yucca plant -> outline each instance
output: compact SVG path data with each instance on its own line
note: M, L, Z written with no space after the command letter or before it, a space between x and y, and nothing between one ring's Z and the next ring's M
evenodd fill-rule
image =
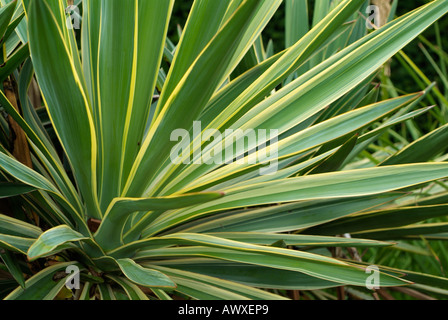
M429 219L446 215L447 192L442 180L448 176L446 157L447 126L442 126L417 141L398 150L379 149L377 141L394 127L429 111L432 107L419 108L426 91L378 101L378 85L372 84L376 70L448 11L447 0L436 0L389 23L374 32L366 32L365 0L317 1L313 21L309 24L305 1L287 0L288 21L299 22L300 26L287 25L287 48L277 53L263 45L262 33L283 0L195 0L177 46L166 37L174 0L83 0L82 5L82 27L80 41L66 20L67 0L25 0L8 2L0 16L30 52L30 60L21 55L7 76L16 81L21 111L3 90L0 100L6 114L20 126L30 145L30 164L18 160L6 139L0 154L2 174L1 197L14 197L14 213L0 216L1 269L12 276L0 277L0 292L8 299L51 299L64 297L68 266L79 268L81 286L68 295L78 299L171 299L178 296L196 299L286 299L288 290L304 290L312 298L329 297L323 289L347 286L353 295L364 298L370 273L356 248L401 247L393 240L424 235L446 239L447 223L418 224ZM438 293L448 288L448 279L379 266L381 272L378 285L384 288L419 284L421 289ZM219 140L215 132L269 130L279 133L273 137L263 136L255 142L234 134ZM31 99L30 89L35 74L45 108L41 110L39 99ZM27 19L11 23L12 12ZM203 135L191 140L172 137L185 138L199 131ZM263 175L264 169L274 163L277 169Z

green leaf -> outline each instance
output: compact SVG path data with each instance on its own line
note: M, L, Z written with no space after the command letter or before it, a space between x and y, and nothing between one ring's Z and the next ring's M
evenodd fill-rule
M309 30L309 24L308 7L307 0L286 0L286 6L285 39L287 48L293 45L303 37Z
M224 280L220 279L216 277L211 277L202 275L195 273L159 266L153 266L154 268L163 272L169 276L178 277L185 279L190 280L196 281L205 285L213 286L213 290L217 290L215 289L218 288L233 292L247 299L247 298L255 300L288 300L280 295L277 295L255 288ZM219 298L223 296L218 295ZM208 293L212 293L209 290Z
M9 23L10 23L16 8L17 1L13 1L8 4L0 8L0 38L3 38L8 27Z
M102 283L97 286L100 294L101 300L107 301L116 300L116 298L114 292L112 288L109 284Z
M13 158L8 156L0 151L0 168L18 180L31 187L42 190L48 191L54 193L59 194L59 192L54 185L50 183L47 179L38 173L29 168Z
M170 268L174 268L182 272L188 271L199 275L206 275L254 287L278 289L291 290L312 290L336 287L337 283L320 279L298 272L277 269L255 265L225 261L200 258L190 258L188 259L178 259L157 261L156 263L161 266Z
M122 244L123 231L124 225L130 214L139 211L151 212L140 219L139 223L144 229L146 219L150 218L152 211L160 210L163 211L187 207L198 204L210 201L223 197L224 193L212 192L209 193L201 193L167 197L161 198L135 199L117 198L111 203L103 221L95 236L96 241L107 250L113 249Z
M90 300L90 291L93 285L92 283L88 282L86 282L83 287L79 299L80 301L85 300Z
M341 1L331 14L330 14L318 25L309 32L286 51L284 55L246 90L221 113L210 126L212 128L222 128L224 124L227 124L226 128L264 99L266 95L308 59L320 46L324 44L347 19L358 9L362 2L361 0L354 1Z
M26 238L22 237L0 234L0 247L1 247L8 250L22 254L26 254L26 253L30 247L35 241L35 239Z
M29 105L31 104L27 102L28 84L25 90L22 83L19 83L19 93L24 114L26 121L24 119L11 104L6 97L3 92L0 91L0 103L5 109L9 116L17 122L18 124L24 131L30 140L30 144L36 151L38 155L47 166L54 180L64 193L68 199L73 199L72 203L77 205L77 209L81 207L78 195L67 174L64 170L56 152L47 138L42 136L36 128L36 122L37 114L32 122L28 111L31 107L34 114L32 114L33 118L35 113L34 108ZM21 73L20 82L23 80L22 75L28 72L29 82L34 74L29 70L32 64L28 61L23 67ZM23 100L24 96L27 100Z
M55 129L73 168L74 174L84 199L87 205L89 214L95 218L100 218L96 189L97 189L96 169L97 147L95 131L89 102L85 89L85 82L77 67L77 63L70 48L71 44L64 35L69 34L65 22L65 14L61 12L55 17L50 4L55 2L31 0L27 13L28 19L31 55L39 84L46 106Z
M0 185L0 198L6 198L15 196L29 193L35 190L35 188L24 184L12 183L7 183L1 182Z
M409 145L397 153L391 156L381 164L385 166L390 165L424 162L431 160L440 153L447 149L448 139L448 125L445 125L433 131Z
M439 179L445 178L448 174L448 164L442 163L435 163L431 164L421 164L394 166L347 171L299 177L239 187L234 189L225 190L226 197L202 205L172 213L167 217L163 215L149 228L143 233L146 236L203 216L209 213L218 211L258 205L318 199L343 198L379 194L404 188Z
M63 225L49 230L42 234L37 240L29 249L27 254L30 261L32 261L45 256L52 252L58 248L68 243L85 240L88 238L70 228L70 227Z
M164 290L152 288L151 290L153 291L153 292L159 299L160 300L168 301L173 300Z
M269 234L250 232L218 232L206 234L203 236L208 236L226 239L249 244L264 245L268 246L283 240L284 245L295 246L335 247L365 247L388 246L394 245L390 243L359 239L349 239L333 237L325 237L302 235L280 234ZM151 248L157 248L165 246L166 241L162 238L159 242L154 238L148 238L150 239L136 241L123 246L109 253L113 256L117 257L126 256L140 250L148 250Z
M216 300L235 300L239 301L250 300L246 297L224 289L208 284L202 282L190 279L186 279L181 277L172 276L173 280L175 280L177 284L176 291L188 296L196 300L207 300L211 301Z
M14 278L19 284L22 288L25 288L25 281L23 273L18 263L18 261L14 258L13 254L7 251L1 252L3 250L0 250L0 257L3 261L11 274Z
M0 234L3 234L15 236L29 238L33 238L37 239L42 233L41 229L35 226L20 220L4 215L0 214Z
M109 278L121 286L125 291L130 300L149 300L149 299L138 286L126 279L127 278L112 276L113 275L108 275ZM102 300L106 300L108 299L104 299Z
M27 28L27 23L25 19L21 19L21 20L17 27L15 27L13 31L15 31L15 32L20 39L22 43L27 43L28 41ZM25 15L24 8L25 3L26 3L30 0L23 0L21 1L20 1L16 9L16 11L13 17L13 19L17 20L21 15ZM14 1L16 0L5 0L6 4ZM14 25L14 21L9 25L8 29L9 28L13 25ZM8 30L7 33L8 35Z
M410 225L405 227L373 230L363 232L359 232L353 233L355 236L359 236L365 238L381 240L391 240L407 238L420 238L421 235L429 239L446 239L446 235L443 234L448 232L448 223L428 223L426 224ZM443 237L438 237L440 233Z
M345 218L326 224L309 229L305 232L313 234L323 234L327 235L334 234L348 233L379 229L400 227L423 221L429 219L446 216L448 205L436 205L434 206L400 207L396 209L384 210L374 212L370 212Z
M168 158L171 147L175 145L169 138L174 129L190 129L194 121L199 115L223 80L234 57L239 55L244 48L249 49L250 43L245 39L247 32L251 37L255 31L261 32L260 26L256 25L261 21L255 19L261 15L263 24L267 24L268 18L274 14L275 10L281 3L277 0L268 2L258 0L244 1L225 25L221 29L189 69L164 107L159 116L155 119L138 155L124 190L123 195L130 197L141 196L146 188L150 183L160 164ZM162 145L160 141L168 141Z
M162 273L158 271L145 268L137 264L131 259L118 259L117 263L124 274L128 279L135 283L146 287L167 288L175 288L176 284L168 277Z
M28 44L25 44L20 47L13 55L9 57L6 61L0 68L0 81L3 83L4 80L10 75L28 58L30 53Z
M286 51L283 51L257 65L232 81L214 94L203 111L199 119L203 125L207 125L211 122L221 113L223 106L226 106L230 104L251 85L269 69Z
M83 268L75 262L66 262L57 264L44 269L29 279L25 283L25 289L19 287L8 295L4 300L53 300L61 290L65 284L65 279L58 280L54 280L54 276L58 273L65 272L67 267L75 265L81 269L79 270L83 272Z
M167 246L178 245L198 245L198 247L185 247L154 249L149 249L139 252L134 258L138 260L175 257L207 257L268 267L299 272L307 274L321 279L344 284L350 284L360 286L364 286L367 278L365 270L353 265L345 264L335 259L330 258L310 253L286 249L254 245L205 235L191 234L174 234L174 235L157 238L153 240L154 245L159 246L163 245ZM392 286L403 285L406 284L397 278L391 278L386 276L381 279L381 286Z
M429 4L414 11L398 19L379 30L370 34L327 60L286 87L271 96L247 112L236 121L233 127L242 129L277 128L281 133L314 115L334 101L355 87L384 63L388 58L392 56L435 21L447 12L448 8L446 1L434 1ZM338 77L338 81L333 80Z
M145 1L127 0L106 0L101 2L101 16L100 35L98 41L98 68L97 73L98 85L99 131L101 159L100 168L100 196L101 208L104 213L113 198L120 196L122 187L126 180L138 151L143 140L145 127L148 117L156 80L162 56L169 19L174 1L149 0ZM120 87L116 86L116 80L120 78Z
M251 165L253 159L265 159L259 154L270 154L272 148L277 148L277 159L283 159L302 154L313 149L323 144L345 136L354 134L400 107L418 98L422 93L418 93L388 100L349 112L302 130L266 147L265 145L255 153L251 153L242 160L243 164L234 162L221 168L217 165L201 166L190 166L186 169L174 179L173 179L163 192L174 192L182 187L185 190L190 190L195 187L193 190L197 191L229 179L228 175L234 176L244 170L257 170L269 164L267 160L259 161L256 165ZM232 141L236 138L236 143L243 138L239 138L234 134L225 139L222 146L223 154L222 159L218 159L225 163L232 160L226 154L234 144L233 142L230 147L226 147L227 141ZM257 141L256 145L252 144L245 146L244 150L239 151L234 156L241 156L246 152L256 147L266 141ZM205 153L216 146L211 144L202 152ZM189 188L184 186L190 182Z
M394 245L391 243L383 242L352 238L330 237L324 237L309 235L283 234L273 234L245 232L218 232L216 233L208 233L208 235L240 242L261 245L270 245L278 241L283 241L288 246L302 246L325 247L366 247L389 246Z

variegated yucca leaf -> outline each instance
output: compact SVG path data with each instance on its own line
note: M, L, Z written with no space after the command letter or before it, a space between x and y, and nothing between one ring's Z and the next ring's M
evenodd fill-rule
M84 0L77 3L80 15L65 10L72 3L66 0L1 0L0 17L4 68L0 68L2 79L18 84L15 92L5 87L0 96L0 104L27 144L7 140L12 126L5 120L0 122L0 165L1 171L0 198L14 198L15 212L0 212L0 269L7 270L20 286L9 290L0 278L0 293L7 299L60 299L68 266L80 268L82 286L74 294L75 299L121 299L154 299L168 300L178 296L194 299L285 299L288 295L278 290L305 290L319 297L319 290L347 286L365 290L369 274L357 248L403 248L395 241L423 236L447 240L448 226L443 220L424 225L420 222L446 216L447 196L445 180L448 176L446 124L441 123L416 141L381 150L385 133L399 139L393 129L437 108L426 103L433 86L423 87L422 91L380 99L380 87L374 82L380 68L448 11L448 0L435 0L370 32L365 17L368 0L316 0L313 19L308 14L309 0L195 0L177 44L168 35L175 0ZM411 273L380 265L380 286L393 288L411 285L439 293L447 288L447 278L437 282L435 275ZM286 10L285 47L283 51L263 41L264 30L284 1ZM201 136L188 140L178 163L171 156L178 143L171 138L176 129L194 134L200 121ZM265 136L233 152L246 138L234 133L238 130L276 130L276 142ZM21 259L25 256L28 261L43 260L49 266L34 272ZM261 171L275 160L278 169L265 176ZM201 162L203 155L218 150L229 152L213 153L213 162ZM235 132L221 139L214 137L215 130ZM252 162L276 151L275 159ZM17 153L28 155L30 162L23 162Z

